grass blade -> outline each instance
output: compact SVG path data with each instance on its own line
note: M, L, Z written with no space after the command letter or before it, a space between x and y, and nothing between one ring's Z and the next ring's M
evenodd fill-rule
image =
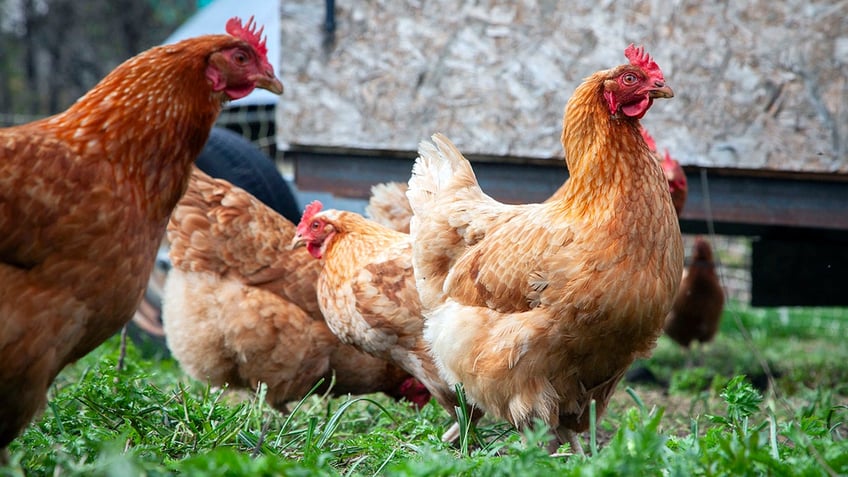
M468 456L469 454L469 433L471 425L471 420L462 383L456 383L455 388L458 404L455 408L457 419L460 430L459 442L461 455Z
M590 436L590 451L592 456L594 457L598 455L597 437L597 419L596 400L592 399L590 402L590 406L589 410L590 416L589 426Z
M645 413L646 407L642 399L639 397L634 389L628 386L626 389L627 394L632 398L639 408L642 413Z
M60 435L65 435L66 433L65 429L62 422L61 415L58 409L54 400L48 401L49 408L50 407L54 417L54 422L55 422Z
M771 455L775 460L779 460L779 453L777 439L777 425L776 418L774 414L769 414L769 437L771 449Z
M354 404L358 402L368 402L376 406L393 421L396 421L394 417L386 408L376 401L370 398L360 397L345 402L331 415L316 445L316 448L322 448L332 436L340 425L341 419L347 410Z
M397 452L397 449L393 449L389 456L385 459L378 469L372 474L376 477L376 476L380 475L383 470L389 463L393 458Z

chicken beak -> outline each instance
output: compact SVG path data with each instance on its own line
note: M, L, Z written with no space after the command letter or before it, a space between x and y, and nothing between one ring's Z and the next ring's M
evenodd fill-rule
M256 87L264 89L278 95L283 94L284 88L282 83L275 75L271 69L262 75L258 75L254 78Z
M282 82L274 76L268 77L263 76L256 80L256 87L264 89L269 91L275 94L280 95L284 93L284 89Z
M306 241L300 234L296 234L293 238L290 245L290 249L293 250L306 245Z
M674 94L671 88L663 82L657 81L655 83L655 87L649 90L649 97L654 99L659 98L673 98Z

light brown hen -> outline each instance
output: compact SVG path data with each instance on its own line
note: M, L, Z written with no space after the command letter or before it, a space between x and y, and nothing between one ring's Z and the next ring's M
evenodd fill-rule
M457 403L454 389L440 377L423 337L424 323L412 268L412 244L409 235L386 228L353 212L331 209L323 211L321 203L315 200L306 208L292 243L295 247L304 246L316 259L324 259L324 266L318 279L317 292L320 307L329 327L340 340L374 356L388 360L416 377L430 392L435 399L454 417ZM445 441L457 438L458 427L454 425L442 437Z
M561 198L542 204L510 205L499 203L482 192L469 163L442 134L421 145L407 194L414 213L411 223L414 271L426 321L425 338L447 383L462 383L470 401L493 415L524 429L540 418L556 435L548 450L554 451L561 442L569 441L575 451L582 452L576 434L589 428L589 402L596 400L598 415L602 415L617 384L636 357L648 355L654 347L680 281L683 258L680 232L665 176L641 137L639 121L656 99L673 96L659 67L643 49L631 46L624 51L629 63L593 74L579 86L565 108L562 141L570 174Z

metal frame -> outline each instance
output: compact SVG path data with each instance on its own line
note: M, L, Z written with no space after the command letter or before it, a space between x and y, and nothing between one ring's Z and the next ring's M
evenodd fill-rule
M754 236L812 231L830 239L848 240L848 175L697 167L687 166L685 170L689 184L689 196L681 218L681 228L686 233L705 233L708 218L712 218L716 233L727 235L745 235ZM415 156L410 153L375 151L364 153L342 153L330 150L291 150L284 155L295 164L295 184L299 189L329 192L342 197L367 199L372 185L382 182L408 180ZM490 195L501 201L514 203L543 201L553 193L568 176L566 168L556 161L523 160L499 161L472 158L474 169L482 188Z

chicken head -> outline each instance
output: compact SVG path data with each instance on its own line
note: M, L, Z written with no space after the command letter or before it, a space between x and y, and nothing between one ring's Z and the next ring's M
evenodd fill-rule
M227 24L226 28L228 33L243 40L244 44L214 52L210 57L206 77L210 82L214 91L219 92L223 91L229 100L239 99L248 95L257 87L279 94L283 94L283 85L275 75L273 67L268 60L266 55L267 51L265 41L262 37L263 27L256 31L252 16L244 27L238 18L231 19Z
M653 99L658 98L673 98L673 91L665 83L663 73L651 57L642 47L636 47L631 44L625 51L625 56L630 60L630 64L617 67L613 72L610 79L604 82L604 97L608 103L610 114L615 115L620 113L631 118L641 119L652 105Z
M334 226L321 218L315 218L315 215L322 210L323 205L320 201L316 200L308 205L305 209L301 220L297 226L296 233L292 240L291 248L294 249L301 246L306 246L308 252L314 257L319 259L323 257L326 245L331 237L337 232Z

